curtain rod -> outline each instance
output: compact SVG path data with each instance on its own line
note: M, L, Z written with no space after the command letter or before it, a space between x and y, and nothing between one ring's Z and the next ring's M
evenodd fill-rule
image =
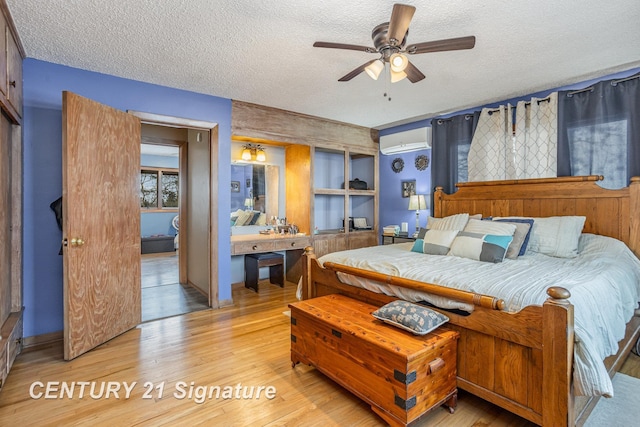
M616 80L612 80L610 84L613 86L617 86L617 84L623 82L634 79L639 78L640 78L640 73L635 75L634 75L624 78ZM575 94L576 94L589 91L590 92L594 91L594 86L589 86L589 87L582 89L581 89L567 93L567 97L571 97Z
M623 82L637 78L640 78L640 74L638 74L624 78L616 80L613 80L611 83L612 86L616 86L619 83Z
M548 102L550 101L550 97L551 95L548 96L537 100L536 102L539 104L542 102ZM500 111L500 110L498 107L497 109L491 110L489 110L489 114L491 115L492 113ZM525 102L524 103L525 107L531 104L531 101L527 101ZM517 104L515 107L513 105L512 108L517 108Z
M446 122L449 122L453 120L453 117L445 119L438 119L436 122L436 124L440 125ZM465 114L464 119L467 120L471 119L473 116L473 114Z

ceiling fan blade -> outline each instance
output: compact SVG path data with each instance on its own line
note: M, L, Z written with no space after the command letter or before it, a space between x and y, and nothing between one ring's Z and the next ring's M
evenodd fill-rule
M410 54L417 54L433 52L457 50L470 49L474 47L476 39L475 36L467 36L465 37L453 38L419 43L407 46L405 51Z
M312 45L315 47L342 49L361 51L369 53L375 53L376 51L374 48L365 46L356 45L339 43L325 42L316 42Z
M338 81L345 82L343 81L348 81L355 77L361 73L365 70L365 68L378 59L374 59L374 60L369 61L366 63L353 70L338 80Z
M389 23L388 32L388 37L391 43L394 44L393 40L395 40L395 45L399 46L402 42L406 34L413 16L415 12L416 8L412 6L400 4L394 4L394 5Z
M404 71L407 75L407 79L411 81L413 83L415 83L425 78L425 75L416 67L415 67L410 61Z

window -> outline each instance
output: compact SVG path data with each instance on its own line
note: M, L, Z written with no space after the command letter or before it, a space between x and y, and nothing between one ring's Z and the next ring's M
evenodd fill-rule
M600 185L605 188L613 189L622 188L628 185L627 159L627 152L628 128L626 120L615 120L607 122L589 125L571 127L567 130L571 165L571 173L576 176L585 175L601 175L605 178Z
M149 210L177 209L179 200L179 175L177 170L173 169L145 168L141 170L140 189L140 201L142 209Z
M457 145L457 182L468 182L468 156L470 149L471 145L471 141L466 142L462 142Z

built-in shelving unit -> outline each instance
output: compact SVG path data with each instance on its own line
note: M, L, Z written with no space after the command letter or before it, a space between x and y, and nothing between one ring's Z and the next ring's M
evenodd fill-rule
M348 145L341 149L321 147L314 147L312 165L314 173L313 192L313 209L314 245L316 253L320 255L334 251L373 245L377 243L378 216L377 167L377 149L352 151Z
M296 224L301 232L311 234L313 247L318 256L338 250L377 245L379 240L378 225L378 155L379 149L377 132L367 128L247 103L233 101L232 107L232 138L269 144L285 146L286 216L289 221ZM350 187L349 182L357 179L367 184L365 189ZM351 218L361 218L358 222Z

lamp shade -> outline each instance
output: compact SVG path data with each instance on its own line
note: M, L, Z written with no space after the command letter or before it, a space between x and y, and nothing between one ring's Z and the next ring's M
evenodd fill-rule
M373 62L365 68L366 73L373 79L376 81L384 68L384 63L383 61L378 59Z
M253 206L253 199L251 198L246 198L244 202L244 206L247 208L252 208Z
M410 197L408 210L423 210L427 209L427 207L425 195L411 195Z
M407 77L407 74L403 71L396 72L392 70L391 69L390 76L391 83L395 83L402 80Z
M404 55L400 53L395 53L390 56L389 62L391 70L395 72L400 72L404 71L408 64L408 58Z

